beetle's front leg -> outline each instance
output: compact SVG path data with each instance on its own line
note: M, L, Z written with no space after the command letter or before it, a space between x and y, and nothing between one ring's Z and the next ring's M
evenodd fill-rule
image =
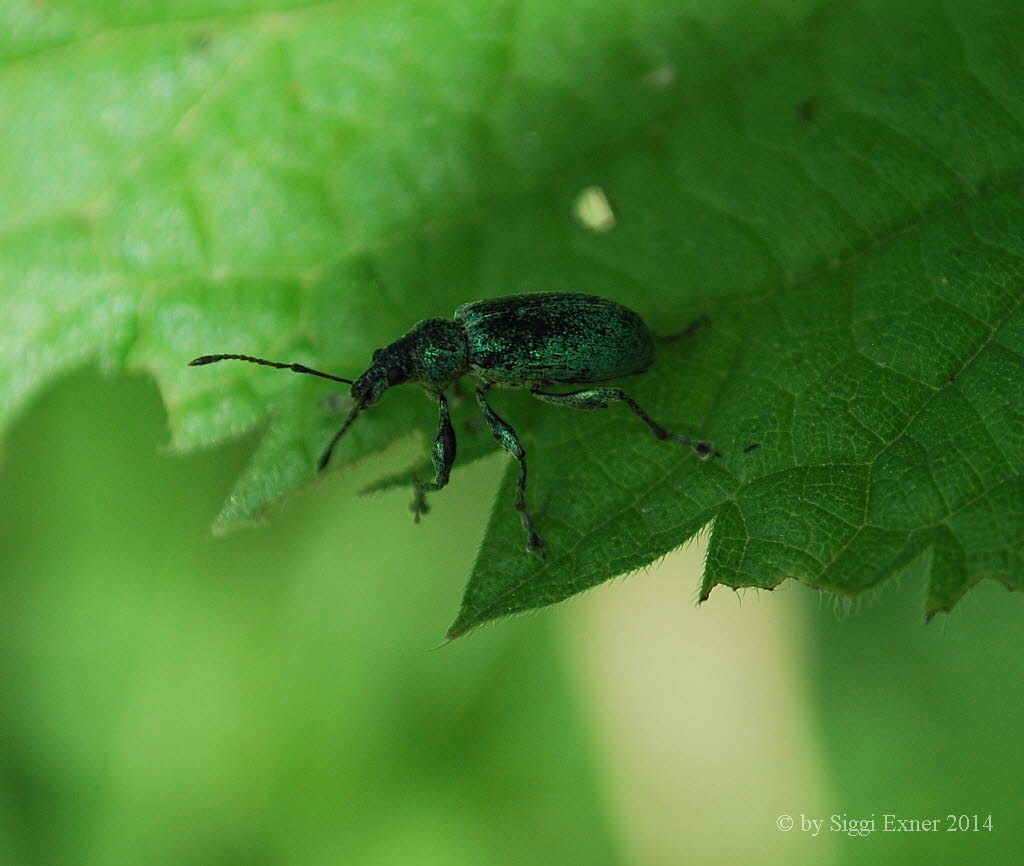
M447 400L442 393L430 393L437 400L439 407L439 424L432 447L432 459L435 471L435 480L431 482L424 482L414 478L413 482L415 490L414 500L410 507L414 514L414 520L418 523L421 515L430 511L426 501L426 493L439 490L447 485L456 454L456 438L450 418Z
M478 386L476 390L478 402L494 437L502 447L516 458L520 465L520 474L517 487L516 508L520 513L522 524L528 536L527 551L542 553L544 542L536 532L532 519L526 507L526 497L527 467L524 449L514 429L498 415L487 402L485 398L487 386Z
M549 403L575 409L586 410L607 407L610 403L619 401L624 402L644 421L658 439L670 439L693 449L702 460L721 455L711 442L693 440L680 434L673 433L667 430L649 416L630 395L618 388L606 387L594 387L564 394L546 392L539 390L531 390L532 394L539 399Z

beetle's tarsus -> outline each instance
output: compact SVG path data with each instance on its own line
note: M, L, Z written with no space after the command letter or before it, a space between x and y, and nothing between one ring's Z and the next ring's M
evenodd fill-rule
M526 548L527 552L534 554L543 559L546 553L544 540L533 531L528 532L529 538Z
M409 509L413 512L415 524L420 524L421 515L429 513L430 507L426 501L426 485L418 479L413 478L414 492L414 498Z
M720 451L710 442L697 442L695 445L695 449L700 459L705 460L715 457L721 457L722 455Z
M517 500L516 507L519 511L523 527L527 535L528 539L526 548L528 552L535 554L544 559L545 551L544 553L545 542L536 532L532 519L525 507L525 500Z
M669 438L693 450L701 460L707 460L713 457L720 457L721 453L718 450L712 443L704 441L695 441L679 434L675 434L669 433Z

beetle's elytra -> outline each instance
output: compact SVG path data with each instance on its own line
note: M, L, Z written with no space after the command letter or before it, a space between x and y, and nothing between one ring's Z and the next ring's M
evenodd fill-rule
M415 496L411 507L416 519L428 511L425 493L445 488L456 454L456 441L444 391L464 374L477 379L476 399L497 442L519 461L520 471L515 504L527 535L527 550L540 552L544 544L526 507L527 466L525 452L515 430L492 409L485 396L494 387L522 387L544 402L580 410L603 408L616 401L624 402L661 439L670 439L693 449L702 460L718 453L712 444L671 433L651 418L628 394L616 387L588 387L566 393L546 391L550 385L587 385L646 371L654 361L655 338L640 315L617 303L595 296L571 293L537 293L480 301L459 306L452 319L424 319L396 341L374 352L370 367L354 381L315 370L300 364L276 362L239 354L204 355L189 362L193 367L226 360L238 360L315 375L352 385L353 409L320 458L319 470L326 468L334 448L362 410L376 403L389 387L411 381L420 383L439 406L439 424L431 451L436 476L433 482L415 481Z

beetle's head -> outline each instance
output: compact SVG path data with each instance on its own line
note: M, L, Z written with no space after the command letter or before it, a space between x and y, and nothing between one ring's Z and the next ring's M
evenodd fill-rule
M350 386L354 405L348 417L324 453L319 463L321 470L327 465L334 447L359 415L363 409L376 403L388 388L410 381L419 381L427 388L439 392L468 370L465 331L459 323L442 319L428 319L417 324L407 333L391 344L374 352L370 367Z
M407 354L398 341L383 349L378 349L374 352L371 365L351 386L351 395L358 406L363 407L373 405L389 387L409 381L410 377Z

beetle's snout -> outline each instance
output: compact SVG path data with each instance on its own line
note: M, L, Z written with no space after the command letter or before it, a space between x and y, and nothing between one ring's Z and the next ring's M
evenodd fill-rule
M351 395L356 402L364 406L368 406L376 403L388 388L408 381L409 377L405 369L400 365L394 365L384 366L375 364L354 382L351 389Z
M359 405L366 406L375 403L379 398L384 389L376 386L376 377L371 375L371 371L367 371L354 382L351 388L351 395L354 401Z

